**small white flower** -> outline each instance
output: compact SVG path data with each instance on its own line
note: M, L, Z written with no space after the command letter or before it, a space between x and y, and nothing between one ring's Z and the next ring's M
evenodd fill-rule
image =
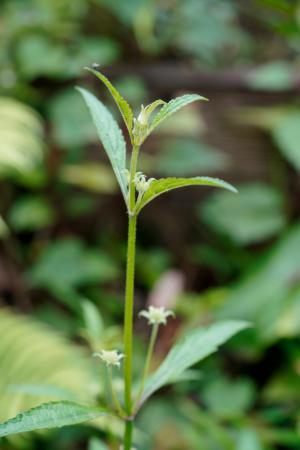
M167 318L171 316L173 317L175 316L172 310L167 310L163 307L159 307L149 306L148 310L144 310L139 313L139 315L148 319L148 324L154 325L155 324L161 324L165 325L167 322Z
M149 178L147 181L146 176L141 172L137 172L134 180L136 188L137 189L139 193L144 194L149 188L151 184L155 179L156 178Z
M137 122L138 121L140 125L145 126L147 125L148 120L147 107L145 108L142 104L141 106L141 110L137 118Z
M105 351L107 350L101 350L100 352L96 352L92 355L98 357L107 365L105 366L115 366L120 367L120 360L124 358L124 354L120 353L119 354L117 350Z

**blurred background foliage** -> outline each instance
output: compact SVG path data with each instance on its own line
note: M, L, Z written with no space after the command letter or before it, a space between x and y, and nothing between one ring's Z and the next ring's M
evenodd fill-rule
M238 197L226 192L190 189L163 197L144 211L140 219L137 262L137 309L149 303L175 308L177 319L162 331L155 355L157 363L165 354L178 332L220 318L246 318L254 323L253 329L232 340L217 356L211 357L193 371L193 381L185 381L158 394L138 417L137 447L146 450L285 450L300 449L300 176L300 104L299 100L300 30L300 1L289 0L2 0L0 23L0 235L1 241L0 278L0 383L1 421L46 399L76 398L83 402L103 402L106 395L106 383L102 369L90 356L95 349L121 347L126 227L126 215L116 183L98 142L84 105L73 86L87 85L115 110L103 87L81 70L96 61L136 109L157 97L168 99L183 91L196 91L210 98L209 104L190 106L166 123L147 143L141 157L141 168L150 176L210 175L223 177L239 187ZM94 450L117 449L120 423L108 421L46 433L31 434L2 442L1 449L52 450L85 449ZM136 321L135 367L143 358L147 333L143 322Z

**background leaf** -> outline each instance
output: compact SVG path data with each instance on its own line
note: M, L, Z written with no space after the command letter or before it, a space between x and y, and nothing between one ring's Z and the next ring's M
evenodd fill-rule
M96 127L98 135L102 143L109 158L118 181L126 203L127 199L127 183L125 174L126 166L126 147L122 132L113 118L111 114L103 104L93 95L84 89L80 88L77 88L82 95L89 109L93 119L94 124Z
M252 183L242 185L238 187L239 195L233 196L226 192L214 192L201 207L200 212L202 219L215 230L224 235L228 236L233 242L245 245L262 241L271 237L283 229L287 221L284 211L283 197L281 193L274 188L263 183Z
M54 428L81 423L87 421L97 418L106 413L97 408L84 406L68 401L62 401L60 402L54 402L43 404L37 407L19 414L15 417L0 425L0 437L4 436L47 428Z

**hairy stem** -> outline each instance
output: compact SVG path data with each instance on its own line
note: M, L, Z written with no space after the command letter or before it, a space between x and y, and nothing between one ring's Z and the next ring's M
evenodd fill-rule
M138 404L141 398L145 385L146 380L148 375L151 362L154 348L157 337L159 326L159 324L154 324L152 328L147 354L145 362L144 369L141 381L140 387L138 393L136 402L135 407L139 405Z
M127 258L126 277L125 300L124 329L124 351L125 355L124 362L124 382L125 386L124 393L124 402L127 415L130 416L132 412L132 363L133 341L133 319L134 297L134 284L135 262L136 233L137 217L134 212L136 200L134 179L136 174L137 162L139 150L139 146L133 146L130 171L128 209L129 214L128 229ZM131 421L126 421L124 440L124 450L131 450L133 424Z

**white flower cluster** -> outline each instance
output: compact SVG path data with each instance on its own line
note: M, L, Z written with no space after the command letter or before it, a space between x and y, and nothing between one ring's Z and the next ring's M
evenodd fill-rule
M106 365L107 366L115 366L120 367L120 360L124 358L124 354L120 353L119 354L117 350L105 351L107 350L102 350L99 352L95 352L92 356L99 357Z
M147 319L148 319L148 324L153 325L157 324L158 325L162 324L166 326L167 320L167 318L171 316L175 317L173 311L169 310L167 310L163 307L159 307L149 306L148 310L144 310L139 313L139 315Z
M134 180L137 191L142 195L143 194L148 190L151 184L155 179L156 178L150 178L147 180L146 176L141 172L137 172Z

